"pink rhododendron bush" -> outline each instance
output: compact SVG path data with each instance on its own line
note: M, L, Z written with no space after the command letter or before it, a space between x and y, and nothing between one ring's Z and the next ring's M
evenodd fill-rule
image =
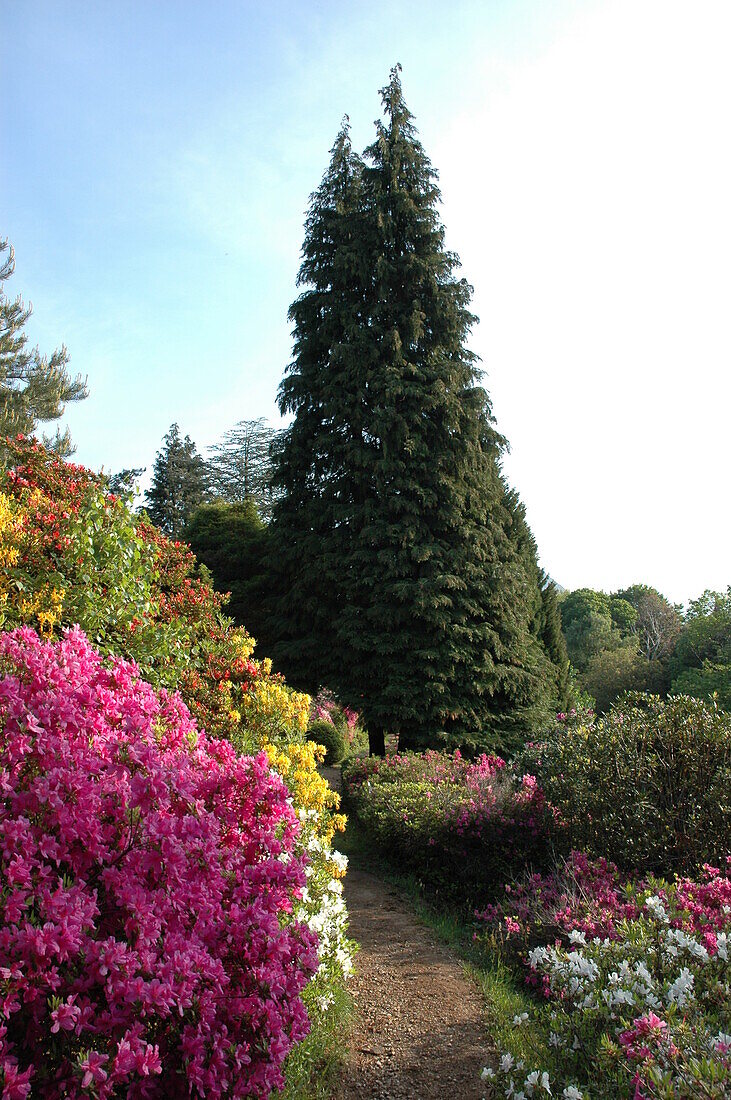
M513 941L524 944L531 931L545 937L543 944L533 947L524 958L529 980L545 1002L534 1009L532 1027L545 1027L552 1058L530 1067L510 1049L485 1069L483 1077L493 1096L561 1096L578 1100L717 1098L731 1097L731 857L725 870L707 865L697 879L682 877L671 883L656 879L623 881L612 865L574 853L554 877L531 876L507 895L505 901L480 916ZM515 1018L515 1027L528 1026L528 1012Z
M155 691L141 679L134 664L101 659L78 628L51 644L26 627L0 636L0 908L0 1077L4 1100L33 1096L264 1097L283 1084L281 1067L286 1054L308 1031L301 993L318 964L315 934L291 915L305 888L305 859L294 850L300 826L282 779L272 771L266 754L241 758L228 742L211 740L199 732L179 696Z
M546 864L554 817L533 775L513 773L500 757L483 755L470 762L458 752L450 755L430 750L421 754L407 753L352 761L343 768L344 787L350 809L391 860L405 870L416 873L430 890L454 899L475 898L483 891L492 892L511 874L519 874L526 866Z

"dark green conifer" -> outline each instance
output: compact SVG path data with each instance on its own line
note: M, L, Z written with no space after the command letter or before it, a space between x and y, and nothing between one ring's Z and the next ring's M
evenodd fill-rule
M352 150L349 122L346 116L332 148L330 163L319 188L310 198L298 285L305 288L290 308L289 317L294 326L294 358L280 387L279 402L282 413L296 414L276 445L275 491L281 496L275 505L273 527L273 562L282 596L272 627L278 640L271 653L290 681L312 691L333 680L340 659L333 651L340 605L341 574L350 551L354 496L366 471L353 455L358 427L359 390L371 351L365 330L364 292L369 278L364 233L366 222L362 208L362 161Z
M351 152L345 129L333 150L333 161L308 215L300 281L308 287L292 307L296 353L280 393L281 411L296 414L280 450L279 481L285 496L275 511L274 532L300 577L284 587L294 626L279 648L284 668L328 685L365 716L373 751L383 752L383 730L398 732L402 748L436 744L511 748L549 708L556 682L540 634L542 600L534 543L515 498L506 491L499 464L505 440L498 434L467 338L475 319L469 310L472 288L456 275L459 259L445 250L436 175L421 145L403 98L398 66L381 94L385 113L363 167Z
M194 510L207 499L207 474L205 465L190 437L181 438L178 424L174 422L163 440L163 445L157 454L153 468L152 484L145 494L145 506L151 520L167 534L176 539L181 537L186 523Z

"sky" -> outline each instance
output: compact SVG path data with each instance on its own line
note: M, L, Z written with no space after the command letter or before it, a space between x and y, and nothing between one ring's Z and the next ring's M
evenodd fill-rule
M277 389L292 350L287 310L294 297L308 196L318 185L343 114L349 114L356 149L370 143L390 67L400 61L405 96L428 154L440 174L447 245L459 254L480 322L472 334L499 428L512 444L504 469L525 503L544 568L563 586L615 589L637 582L652 584L677 603L731 583L729 474L731 470L731 147L729 143L731 7L726 0L286 0L46 2L1 0L4 46L0 59L0 233L16 247L16 271L5 290L33 302L29 336L45 353L65 342L73 369L88 377L90 396L65 416L78 449L76 459L96 469L149 468L172 421L204 451L238 420L263 417L278 424Z

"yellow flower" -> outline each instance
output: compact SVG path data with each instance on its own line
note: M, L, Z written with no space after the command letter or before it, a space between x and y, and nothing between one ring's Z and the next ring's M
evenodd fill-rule
M336 813L340 805L340 797L317 772L317 762L323 758L324 749L313 742L295 743L279 746L265 741L264 748L272 765L284 778L293 800L294 807L297 811L314 812L317 816L314 825L314 832L326 844L331 843L335 831L344 831L346 820L343 814Z

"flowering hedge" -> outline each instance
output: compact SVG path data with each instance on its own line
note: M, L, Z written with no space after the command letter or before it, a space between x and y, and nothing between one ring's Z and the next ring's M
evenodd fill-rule
M481 928L489 938L514 958L525 958L530 948L540 943L566 941L569 933L578 930L590 936L613 937L619 920L635 918L641 910L643 886L646 894L652 891L638 876L631 877L620 873L615 865L604 859L593 859L578 851L573 851L549 874L533 872L506 885L501 899L475 912Z
M316 925L318 914L330 914L333 908L333 884L341 859L332 849L333 834L345 825L338 811L339 798L317 774L318 747L305 741L310 697L292 691L272 670L270 661L254 659L254 640L224 615L225 598L213 590L210 577L185 544L168 539L142 516L131 513L128 503L109 494L104 479L79 466L59 460L34 441L20 438L6 443L12 466L0 476L0 625L7 629L23 623L36 627L47 640L61 639L66 628L78 623L106 659L120 657L137 662L143 678L158 688L178 691L199 726L210 737L227 738L238 752L267 752L270 763L284 777L300 824L293 855L306 863L308 877L304 919ZM338 913L335 921L326 920L329 935L319 934L318 971L304 995L314 1031L327 1013L330 999L350 970L352 947L347 938L345 913Z
M253 659L254 641L223 614L224 597L214 591L209 574L184 543L170 540L144 518L132 515L126 503L107 493L103 479L82 467L61 461L33 440L17 439L6 443L12 464L0 483L0 560L6 565L0 583L0 608L6 628L25 623L35 626L47 637L59 637L64 627L79 624L101 652L134 660L152 684L180 691L192 714L211 736L234 737L241 748L258 749L263 738L301 739L307 727L310 697L293 692L271 670L271 662Z
M490 891L527 866L546 863L553 816L532 775L515 776L500 757L484 755L471 762L462 758L458 750L452 756L430 751L419 755L403 754L353 761L342 770L347 802L363 825L395 862L421 876L427 887L447 895L476 898L482 891Z
M503 906L481 915L523 943L532 923L535 935L557 933L529 951L526 960L531 983L541 988L549 1002L535 1014L545 1021L553 1054L552 1066L527 1071L510 1050L485 1070L484 1077L499 1094L516 1098L545 1094L558 1083L565 1098L664 1098L727 1097L731 1089L731 1010L729 952L731 936L731 876L707 865L700 879L679 878L671 884L658 879L620 883L616 870L604 861L593 863L576 852L553 881L535 876L510 893ZM515 1020L519 1026L528 1014Z
M337 764L349 756L368 755L368 740L366 731L360 724L358 713L339 704L331 692L326 689L321 689L316 697L311 700L308 730L308 737L317 743L323 745L326 751L325 762L329 765Z
M44 642L32 629L22 628L0 636L0 781L0 864L3 884L0 989L0 1053L5 1097L41 1095L264 1096L282 1084L282 1059L309 1028L300 993L318 965L314 933L289 915L306 887L305 861L294 852L299 826L284 784L271 770L266 754L241 759L231 745L200 734L179 696L156 693L127 661L104 661L78 629L59 642Z

